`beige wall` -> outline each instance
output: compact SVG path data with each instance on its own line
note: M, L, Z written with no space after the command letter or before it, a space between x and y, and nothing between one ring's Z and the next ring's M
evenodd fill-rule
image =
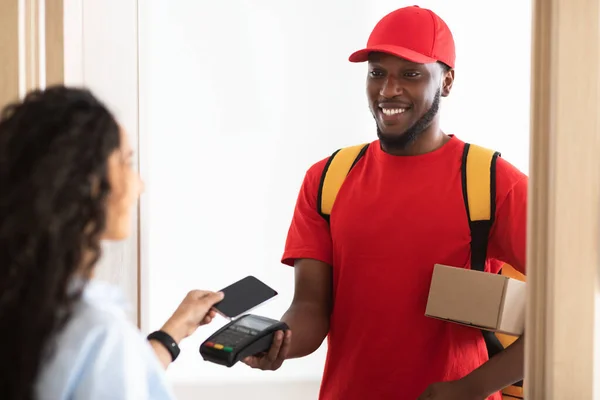
M2 0L0 11L0 61L0 100L0 107L19 97L19 28L18 0Z
M64 82L64 19L63 0L45 0L45 44L47 49L45 54L46 76L46 86Z
M62 83L64 78L63 35L63 0L0 0L0 107L23 96L28 90L39 87L44 87L49 84Z
M600 108L600 0L536 0L534 8L533 53L531 178L530 182L528 262L528 303L526 375L526 398L537 400L598 399L598 360L594 358L597 351L596 306L600 261ZM519 66L506 66L511 72Z

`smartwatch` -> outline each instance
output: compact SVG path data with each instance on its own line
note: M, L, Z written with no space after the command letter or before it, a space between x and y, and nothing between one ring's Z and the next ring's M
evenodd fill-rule
M155 340L162 344L169 352L173 361L175 361L178 356L180 352L180 348L171 336L165 332L160 330L152 333L146 338L149 340Z

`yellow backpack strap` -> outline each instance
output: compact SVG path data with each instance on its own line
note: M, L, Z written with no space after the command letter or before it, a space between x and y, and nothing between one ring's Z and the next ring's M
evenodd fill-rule
M489 234L494 221L495 209L496 187L495 176L496 161L500 153L476 145L465 143L462 166L462 190L471 233L471 269L483 271L485 267Z
M485 267L489 235L493 224L496 208L496 163L500 153L486 148L466 143L464 150L462 164L462 184L463 196L468 217L471 234L471 269L483 271ZM482 330L488 352L490 358L502 351L516 340L515 337ZM503 389L503 399L523 399L523 380ZM506 276L520 278L519 273L508 264L504 264L500 273Z
M366 151L369 144L361 144L340 149L333 153L328 160L325 166L321 178L317 198L317 208L320 215L328 221L337 195L346 177L350 171L362 157Z

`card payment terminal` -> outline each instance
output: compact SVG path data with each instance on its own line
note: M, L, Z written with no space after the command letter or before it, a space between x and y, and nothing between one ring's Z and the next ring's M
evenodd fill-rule
M229 367L231 367L245 357L268 351L271 346L275 332L281 330L287 330L290 328L283 322L251 314L246 314L224 326L202 343L199 350L204 360Z

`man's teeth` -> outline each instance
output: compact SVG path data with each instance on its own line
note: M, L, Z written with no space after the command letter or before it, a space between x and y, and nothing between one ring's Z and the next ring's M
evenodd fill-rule
M382 111L385 115L390 116L398 114L400 114L406 111L406 109L404 108L400 108L392 109L382 108Z

